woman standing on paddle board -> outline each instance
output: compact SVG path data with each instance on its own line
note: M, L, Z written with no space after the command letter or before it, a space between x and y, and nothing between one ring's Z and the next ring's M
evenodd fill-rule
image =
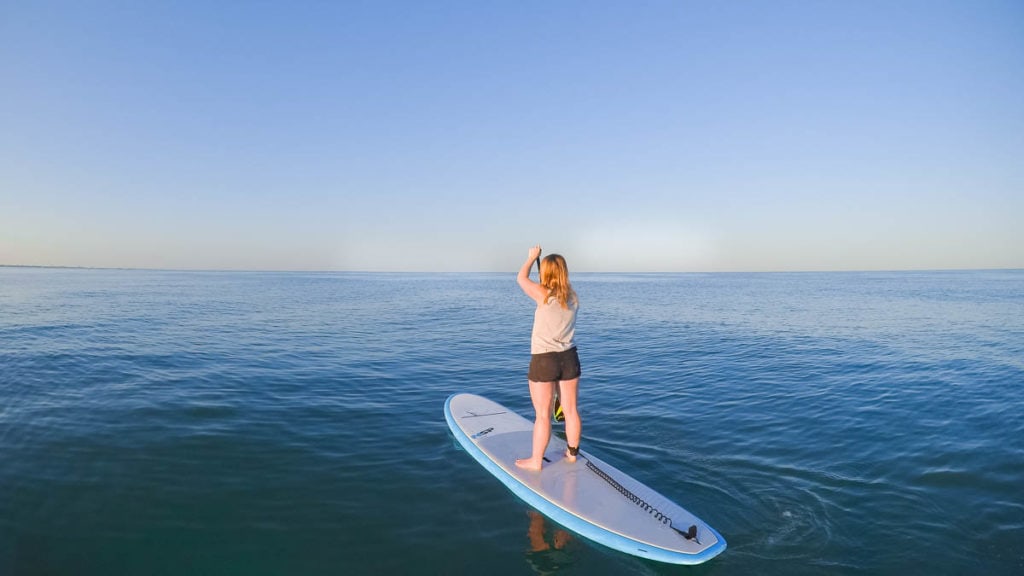
M538 244L529 250L527 259L518 273L517 281L522 290L537 303L531 338L531 359L528 376L531 399L535 410L531 457L515 461L520 468L540 471L551 432L552 402L557 385L565 421L565 430L568 447L565 456L568 461L576 461L581 433L581 420L577 407L577 393L581 369L574 339L575 324L578 306L577 296L569 281L568 269L564 258L557 254L550 254L539 261L539 284L529 278L531 267L540 258L541 248Z

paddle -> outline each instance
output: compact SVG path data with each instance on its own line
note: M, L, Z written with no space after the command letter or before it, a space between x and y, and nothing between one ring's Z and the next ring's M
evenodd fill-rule
M560 401L558 384L556 383L553 395L552 406L552 418L555 423L563 422L565 418L561 406ZM539 252L536 261L538 273L538 284L541 280L541 272L540 255Z

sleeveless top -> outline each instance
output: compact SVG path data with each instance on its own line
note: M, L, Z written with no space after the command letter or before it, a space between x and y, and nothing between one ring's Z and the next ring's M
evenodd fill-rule
M547 303L538 305L535 312L533 328L531 338L531 354L539 354L553 352L562 352L575 347L574 336L578 304L570 301L568 310L564 309L556 298L552 298Z

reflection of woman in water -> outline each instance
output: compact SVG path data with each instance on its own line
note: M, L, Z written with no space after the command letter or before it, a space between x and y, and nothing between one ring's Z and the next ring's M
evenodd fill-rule
M556 549L563 549L571 537L565 530L557 529L554 532L553 541L550 545L544 537L545 524L544 517L534 510L529 510L530 524L528 531L528 535L530 542L530 550L533 552L539 552L551 549L552 545Z
M546 537L546 526L544 516L533 510L528 510L530 521L528 532L529 546L527 554L527 560L531 567L539 574L554 574L572 564L572 558L564 549L573 540L568 532L560 528L555 528L550 538Z

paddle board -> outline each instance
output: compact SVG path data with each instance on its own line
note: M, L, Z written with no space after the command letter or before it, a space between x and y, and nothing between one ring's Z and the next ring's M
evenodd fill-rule
M721 553L727 547L724 537L694 515L635 479L581 448L576 463L564 460L566 442L553 434L547 450L543 468L540 472L523 470L515 466L515 459L529 456L532 440L532 422L501 405L479 395L460 393L448 397L444 409L446 420L456 440L480 464L527 504L568 529L595 542L631 555L672 564L700 564Z

